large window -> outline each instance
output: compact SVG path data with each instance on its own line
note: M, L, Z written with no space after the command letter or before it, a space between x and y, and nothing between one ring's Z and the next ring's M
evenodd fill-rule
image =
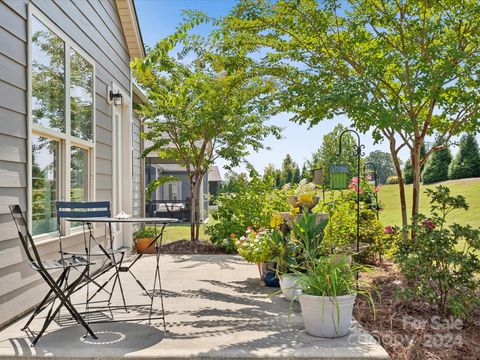
M32 93L31 106L32 125L31 146L31 173L32 235L49 233L57 229L55 202L59 200L83 201L90 200L92 192L90 179L94 142L94 69L92 63L75 48L68 39L52 30L46 22L35 16L31 16L31 89Z

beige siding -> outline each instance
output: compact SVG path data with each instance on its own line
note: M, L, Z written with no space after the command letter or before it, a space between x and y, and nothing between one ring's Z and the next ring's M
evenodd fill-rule
M45 289L37 274L33 273L26 264L8 208L8 204L19 203L23 209L27 209L27 74L27 32L28 0L0 0L0 212L0 282L0 327L26 311L38 302ZM39 10L77 45L95 60L96 145L96 200L112 200L112 108L106 101L106 87L113 82L126 94L130 93L129 55L115 4L104 0L31 0L32 4ZM58 242L53 241L40 245L40 251L45 258L57 258ZM73 249L82 243L81 236L76 235L67 240L65 247Z

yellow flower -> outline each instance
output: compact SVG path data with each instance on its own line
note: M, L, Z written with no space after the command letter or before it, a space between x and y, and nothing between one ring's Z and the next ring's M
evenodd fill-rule
M276 228L278 226L282 224L282 219L279 213L278 212L274 212L271 219L270 223L270 227L272 228Z
M300 208L299 207L295 207L291 209L291 214L294 215L298 214L300 212Z
M311 204L313 201L313 196L310 194L302 194L298 196L298 202L301 204L299 205L305 206Z

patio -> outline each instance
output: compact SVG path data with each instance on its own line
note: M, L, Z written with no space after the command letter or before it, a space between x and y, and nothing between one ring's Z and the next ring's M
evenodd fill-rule
M28 337L20 330L26 319L21 319L0 332L0 358L19 358L33 359L42 357L95 359L130 358L136 359L151 358L272 358L283 357L331 359L388 359L387 353L373 338L355 325L349 336L338 339L321 339L309 336L305 333L298 303L289 310L289 303L280 296L272 295L277 289L260 287L256 266L247 263L237 256L209 255L161 255L162 276L168 333L162 332L162 320L154 320L151 327L145 322L139 323L127 322L96 324L92 327L100 339L82 339L85 330L80 326L60 327L56 324L48 329L48 333L40 340L35 348L31 347ZM155 260L154 256L146 256L137 264L134 272L144 284L151 284ZM122 278L129 303L147 303L148 298L142 294L131 276L126 275ZM144 315L149 311L147 306L135 308L139 315ZM35 320L30 328L39 329L41 320Z

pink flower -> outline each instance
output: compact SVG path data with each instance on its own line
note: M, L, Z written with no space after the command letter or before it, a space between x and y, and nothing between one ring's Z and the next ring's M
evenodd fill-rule
M432 231L436 226L434 222L432 220L428 219L427 220L423 220L421 224L422 226L430 231Z
M376 186L376 187L372 190L376 193L380 191L380 186Z
M354 177L353 179L352 177L351 183L356 184L359 182L359 178L358 177Z
M366 178L366 180L371 181L372 179L373 178L369 175L367 175Z
M389 234L390 235L394 233L393 228L393 227L389 225L390 226L386 226L384 230L384 232L385 234Z

